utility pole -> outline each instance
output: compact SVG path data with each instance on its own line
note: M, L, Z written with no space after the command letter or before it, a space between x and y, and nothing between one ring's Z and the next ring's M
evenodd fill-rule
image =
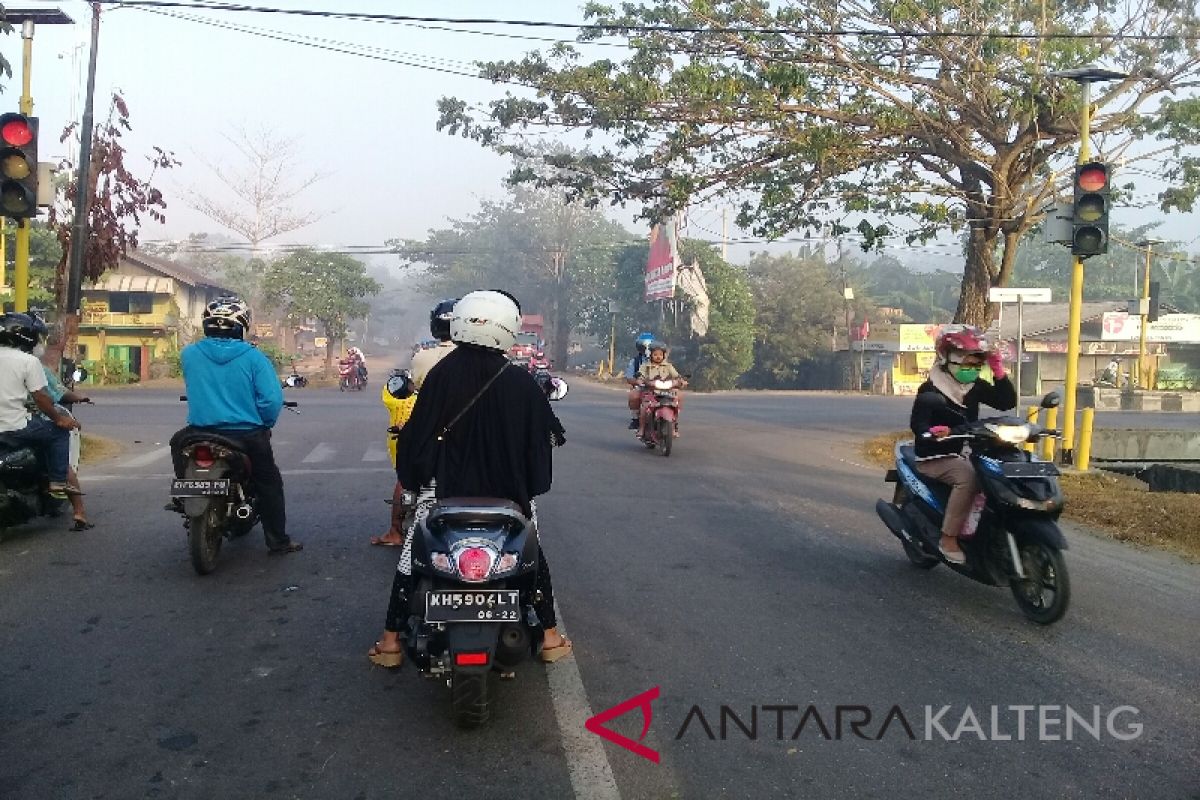
M1152 247L1164 241L1157 239L1146 239L1137 243L1137 246L1145 249L1145 263L1141 296L1139 346L1137 366L1137 385L1145 389L1151 389L1150 381L1151 371L1148 364L1147 353L1147 338L1150 310L1149 305L1152 263Z

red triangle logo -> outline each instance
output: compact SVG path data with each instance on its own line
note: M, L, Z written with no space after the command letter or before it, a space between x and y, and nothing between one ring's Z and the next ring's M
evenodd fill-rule
M660 754L640 743L648 731L653 717L652 702L660 697L660 687L656 686L593 716L584 723L586 729L604 739L656 764L660 763ZM605 727L606 723L629 712L635 708L641 708L643 717L643 730L636 741Z

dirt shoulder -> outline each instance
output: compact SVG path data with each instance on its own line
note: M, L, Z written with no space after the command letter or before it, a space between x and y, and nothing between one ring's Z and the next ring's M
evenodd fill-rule
M124 449L122 444L109 438L89 433L81 433L80 464L87 465L98 463L118 456Z
M1131 477L1093 470L1087 473L1067 472L1062 475L1061 482L1066 500L1063 516L1073 522L1081 524L1091 531L1116 540L1170 551L1200 562L1200 495L1149 491L1145 483ZM877 436L864 443L863 452L873 463L887 467L892 465L894 444L898 441L912 439L912 432L904 431Z

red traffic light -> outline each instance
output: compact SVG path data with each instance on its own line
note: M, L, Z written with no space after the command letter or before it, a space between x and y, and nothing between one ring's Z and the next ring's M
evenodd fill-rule
M7 119L0 122L0 138L4 146L24 147L34 140L34 133L28 119L21 115L9 114Z
M1093 192L1102 190L1106 187L1108 180L1108 172L1106 167L1098 164L1093 164L1083 168L1078 172L1077 179L1078 186L1082 191Z

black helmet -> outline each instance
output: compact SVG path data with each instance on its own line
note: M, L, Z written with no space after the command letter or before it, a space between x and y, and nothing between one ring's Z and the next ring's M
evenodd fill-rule
M437 304L431 312L430 321L430 330L433 337L442 342L451 340L450 321L453 309L458 300L458 298L443 300Z
M415 386L412 379L410 371L406 369L393 369L390 374L386 382L386 389L392 397L399 400L403 400L412 396L415 391Z
M0 319L0 345L17 348L25 352L31 352L38 342L40 324L40 330L43 334L46 329L44 323L29 314L18 312L7 312Z

